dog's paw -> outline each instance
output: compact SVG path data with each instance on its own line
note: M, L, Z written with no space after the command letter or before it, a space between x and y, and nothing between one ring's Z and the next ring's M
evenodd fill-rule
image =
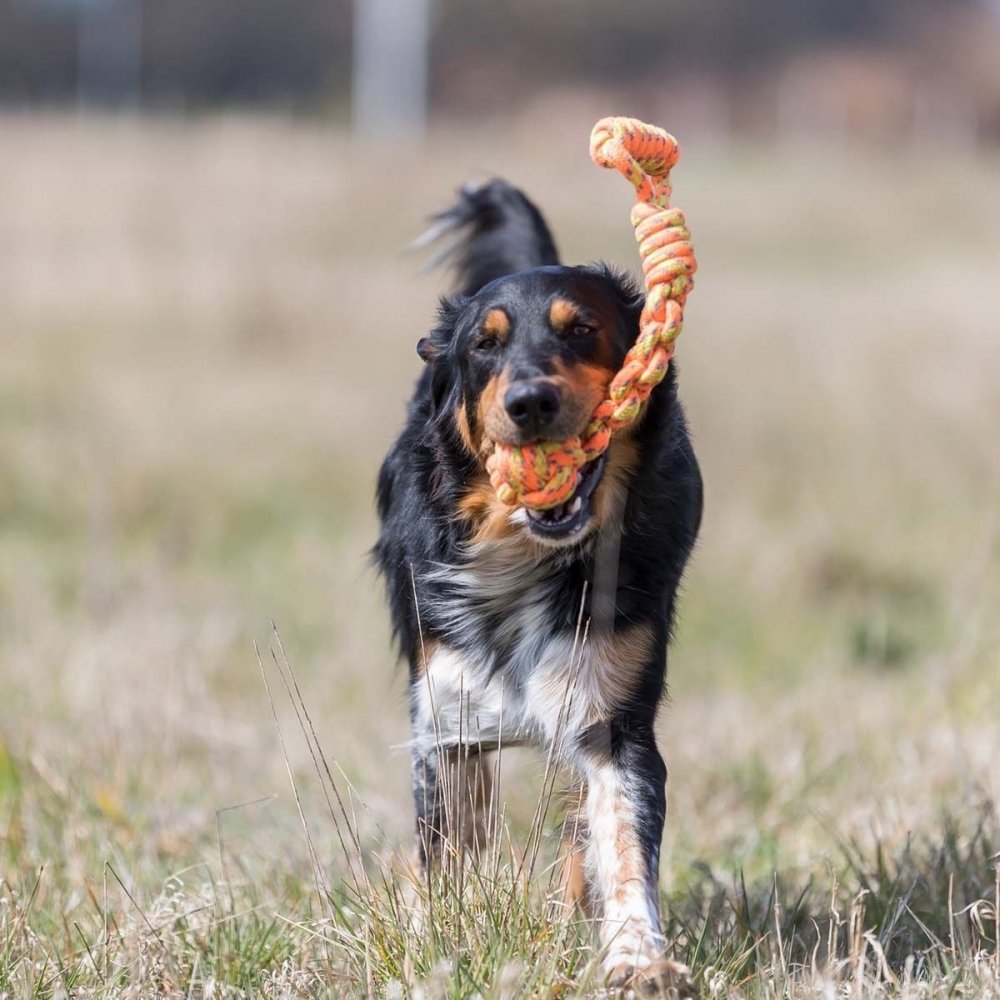
M607 971L606 982L610 989L621 994L639 997L664 997L673 1000L695 996L694 986L688 967L673 960L659 958L639 965L631 961L626 961L615 964Z

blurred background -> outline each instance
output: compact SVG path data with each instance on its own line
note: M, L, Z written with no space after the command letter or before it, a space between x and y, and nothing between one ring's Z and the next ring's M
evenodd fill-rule
M294 0L281 6L258 0L178 0L168 4L137 0L5 0L0 7L0 99L11 108L123 109L173 115L210 113L224 107L306 113L342 124L352 116L361 131L421 131L428 119L511 121L561 91L584 103L603 93L658 111L669 109L676 130L691 134L776 140L815 135L883 142L917 140L977 146L1000 142L1000 6L993 0L771 0L750 6L730 0L635 0L623 6L606 0L510 0L492 4L446 0Z
M697 872L813 873L851 839L902 860L914 833L934 839L945 818L995 817L1000 696L1000 330L996 310L1000 233L1000 4L983 0L635 0L631 1L287 0L0 0L0 868L26 890L46 866L35 912L79 918L110 857L144 899L190 864L219 870L221 808L227 853L251 883L287 895L290 871L310 871L252 642L268 665L274 619L324 745L358 790L366 846L386 851L409 836L405 692L367 552L376 534L371 495L378 462L398 429L419 363L414 350L448 281L404 249L461 182L502 173L544 208L567 263L600 258L635 268L627 185L589 163L588 130L604 114L644 116L677 134L684 149L673 183L692 230L701 268L679 348L680 383L707 481L707 518L685 589L662 736L672 775L665 885L682 885ZM307 810L316 804L309 759L282 698L277 701ZM510 786L512 822L532 814L538 764L527 754ZM333 833L316 824L323 859L338 864Z

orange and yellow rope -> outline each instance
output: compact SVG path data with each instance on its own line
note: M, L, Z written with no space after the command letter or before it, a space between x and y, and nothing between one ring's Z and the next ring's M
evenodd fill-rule
M638 337L610 385L607 398L598 406L581 436L565 441L543 441L521 446L499 444L486 463L493 486L502 502L540 510L554 507L570 498L577 485L578 469L607 450L613 433L636 421L648 396L666 375L683 319L683 307L697 267L682 211L668 206L671 192L669 173L680 156L677 141L663 130L631 118L613 117L600 120L591 132L590 155L599 166L617 169L635 186L637 199L631 214L643 267L646 295Z

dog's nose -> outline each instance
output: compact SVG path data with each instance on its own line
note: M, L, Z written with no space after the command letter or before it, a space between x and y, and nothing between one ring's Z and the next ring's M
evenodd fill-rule
M531 379L516 382L508 389L504 397L504 404L510 418L521 431L529 435L540 435L552 424L560 409L560 395L557 387L548 379Z

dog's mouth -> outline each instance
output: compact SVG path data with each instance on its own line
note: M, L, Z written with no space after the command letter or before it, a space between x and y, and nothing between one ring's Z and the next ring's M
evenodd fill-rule
M533 535L549 540L565 540L580 534L592 518L592 499L603 473L606 461L603 455L581 467L575 491L567 500L553 508L542 510L527 509L527 525Z

